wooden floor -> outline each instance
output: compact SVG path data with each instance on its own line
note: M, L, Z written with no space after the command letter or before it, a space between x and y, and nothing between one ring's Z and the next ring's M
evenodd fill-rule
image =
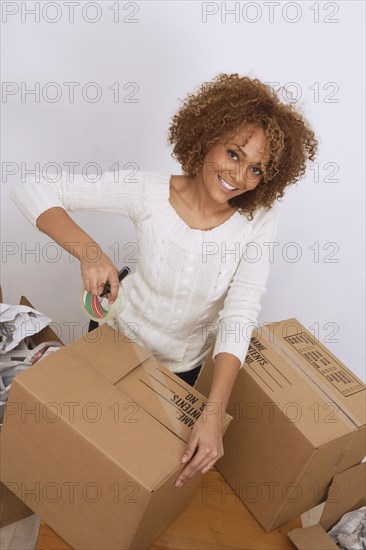
M294 519L269 533L265 532L243 503L240 502L227 485L227 491L222 491L226 499L222 499L219 491L210 497L207 503L202 503L201 489L198 489L194 497L187 508L151 546L149 550L173 550L192 549L221 550L225 549L250 550L294 550L295 547L287 536L287 532L297 527L301 527L300 518ZM71 550L70 546L63 541L58 535L35 514L0 530L0 534L10 527L19 524L12 537L4 538L0 545L1 550ZM204 475L205 482L219 483L227 484L215 468ZM35 535L38 530L37 520L39 525L38 541Z

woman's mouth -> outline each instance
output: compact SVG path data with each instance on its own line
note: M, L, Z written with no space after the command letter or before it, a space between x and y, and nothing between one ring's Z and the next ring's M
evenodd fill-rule
M230 193L237 190L239 189L233 186L229 184L218 175L218 179L220 187L225 193Z

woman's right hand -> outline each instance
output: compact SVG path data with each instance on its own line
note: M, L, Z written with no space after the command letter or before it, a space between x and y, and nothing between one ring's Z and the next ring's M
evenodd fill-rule
M106 283L108 280L111 291L108 297L110 304L114 302L118 295L120 284L118 277L118 271L114 264L106 254L102 253L99 259L91 261L86 259L80 260L81 273L84 284L86 290L97 296L101 294Z

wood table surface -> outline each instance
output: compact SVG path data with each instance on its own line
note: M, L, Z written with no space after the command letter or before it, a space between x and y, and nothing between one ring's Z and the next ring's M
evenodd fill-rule
M231 549L244 550L294 550L295 547L288 537L287 532L301 526L300 518L293 519L267 534L247 508L238 498L216 469L214 468L204 476L205 483L214 483L223 489L207 497L207 502L202 502L202 485L197 491L187 508L179 516L149 548L149 550L194 550L204 549L211 550ZM35 550L73 550L70 546L62 539L42 520Z

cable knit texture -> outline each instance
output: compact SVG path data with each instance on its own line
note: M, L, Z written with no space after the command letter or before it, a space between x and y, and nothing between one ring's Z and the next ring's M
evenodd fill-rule
M58 205L68 211L101 211L121 214L131 219L135 226L138 248L138 262L135 272L128 275L122 282L127 294L126 307L109 325L125 334L130 339L150 349L158 361L173 372L184 372L202 364L213 346L213 357L223 351L239 358L242 367L247 353L251 335L261 309L261 297L265 293L270 267L270 242L274 240L278 226L276 205L269 210L259 208L251 221L237 211L226 221L210 230L202 230L189 227L169 203L171 174L142 171L123 170L118 172L104 172L98 182L89 183L79 174L70 179L65 171L57 181L27 177L25 182L17 184L11 192L11 197L25 216L37 230L36 221L41 212Z

